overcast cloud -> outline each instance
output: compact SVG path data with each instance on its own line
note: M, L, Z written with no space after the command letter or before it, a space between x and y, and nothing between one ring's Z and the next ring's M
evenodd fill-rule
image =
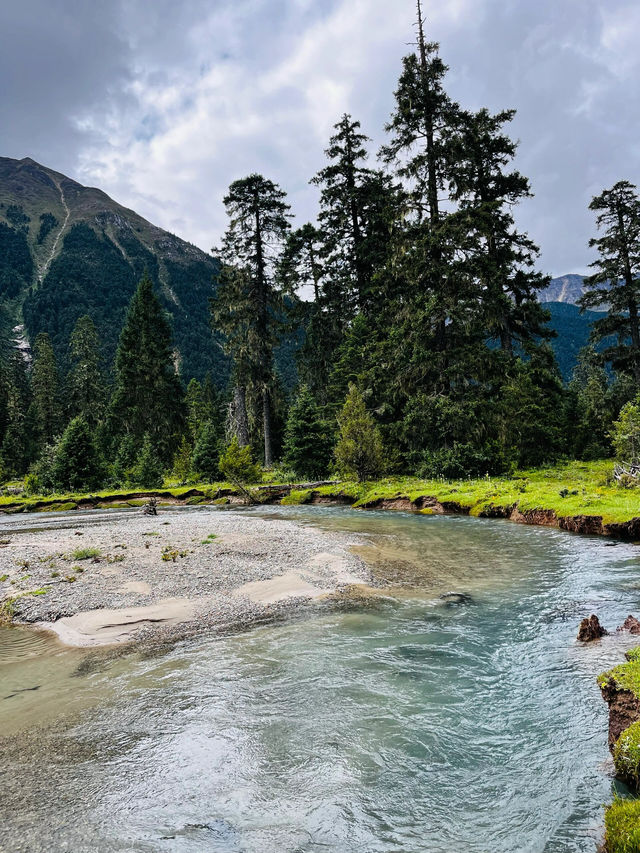
M4 0L0 6L0 154L18 158L29 156L84 183L96 185L152 221L209 251L226 225L221 200L230 181L257 170L283 185L300 223L315 216L316 192L307 181L320 168L331 127L345 110L361 120L374 154L384 137L382 128L393 106L393 93L416 15L412 0L79 0ZM424 0L429 38L440 41L443 58L451 67L448 90L464 107L517 108L512 134L520 140L518 167L530 177L535 198L520 206L519 222L542 246L541 269L554 275L584 271L591 257L586 245L594 227L588 204L594 193L624 177L640 184L640 138L638 116L640 81L640 2L632 0Z

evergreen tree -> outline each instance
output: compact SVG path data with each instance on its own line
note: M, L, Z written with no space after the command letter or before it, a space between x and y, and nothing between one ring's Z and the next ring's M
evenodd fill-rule
M339 436L334 452L338 471L342 477L354 477L358 480L372 479L381 474L384 467L383 448L380 432L371 414L367 411L364 399L356 386L351 384L343 408L338 418Z
M218 465L221 451L220 442L220 432L213 421L209 420L202 427L195 445L192 462L193 470L205 480L214 483L219 477Z
M320 411L308 388L303 385L290 409L285 432L283 461L301 477L311 479L324 476L328 468L331 449L329 431L322 419Z
M37 337L34 344L34 359L31 379L32 407L34 424L40 443L50 443L57 433L60 422L59 376L55 356L49 335L41 332Z
M146 434L162 460L169 460L182 420L182 388L175 370L170 327L154 291L151 279L145 272L131 301L121 335L115 362L115 385L109 408L109 423L112 435L119 439L128 434L139 444Z
M529 181L518 172L505 170L516 155L517 145L503 131L504 125L513 120L516 111L507 110L494 115L483 109L475 113L458 111L455 123L455 132L448 148L449 162L447 168L452 200L458 203L467 220L473 240L470 256L473 267L472 273L478 282L478 300L483 308L486 334L499 341L503 351L513 356L515 343L520 346L550 334L545 324L550 317L537 300L537 292L548 285L549 279L534 270L539 251L528 236L517 231L512 211L521 200L531 196Z
M627 403L622 409L618 419L613 423L612 438L617 460L626 463L632 462L637 464L640 460L640 395L635 401Z
M67 388L71 415L81 415L90 425L95 426L103 418L105 401L105 387L101 367L101 345L94 322L87 314L78 319L71 335L69 344L70 358L72 366L67 378Z
M118 447L113 465L113 476L116 482L120 485L128 485L132 477L132 471L138 456L139 448L132 434L127 434L121 440Z
M572 428L569 437L573 454L580 459L597 459L611 455L611 446L609 433L613 417L612 398L607 374L601 363L601 358L592 347L585 347L580 353L569 387L569 400Z
M99 486L104 476L103 464L93 438L92 429L84 418L78 416L69 423L56 447L53 462L53 479L57 488L74 492L90 490Z
M210 414L207 409L207 404L201 384L194 377L188 385L185 397L187 427L191 441L195 441L203 425Z
M589 245L598 249L599 258L590 265L597 271L585 281L586 290L580 301L580 307L584 309L607 305L607 316L593 324L592 340L597 343L610 335L617 336L617 343L604 349L603 356L618 370L631 373L636 383L640 384L640 202L635 186L627 181L621 181L608 190L604 191L591 202L590 209L597 213L597 226L603 233L601 237L592 239Z
M131 472L131 484L145 488L158 488L162 487L164 480L164 470L160 454L154 447L150 436L148 433L143 436L142 446Z
M7 365L5 376L6 426L0 453L3 477L23 476L34 456L32 420L29 416L29 388L25 362L21 352L14 350Z
M236 417L243 441L246 436L246 387L249 383L257 389L262 402L262 425L265 467L271 467L273 460L273 451L271 398L273 379L273 350L278 328L285 312L284 295L276 274L279 268L289 225L289 205L285 202L286 194L276 184L260 175L254 174L232 183L224 202L230 220L220 252L224 265L221 271L217 295L213 307L215 324L226 336L228 350L234 358L234 380L236 388Z
M183 436L180 444L173 458L172 474L178 481L180 485L184 485L188 481L192 468L192 456L193 448L186 436Z

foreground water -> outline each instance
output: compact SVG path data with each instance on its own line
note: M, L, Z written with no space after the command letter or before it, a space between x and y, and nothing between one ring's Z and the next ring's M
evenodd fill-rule
M306 618L220 639L201 639L149 654L64 650L52 641L16 628L0 632L0 849L8 851L206 851L210 853L460 853L548 853L596 850L603 804L612 798L606 739L607 712L594 680L599 670L620 660L625 641L615 638L584 648L573 642L580 617L595 610L611 628L640 607L640 551L631 546L497 521L294 507L277 515L364 534L362 553L380 574L396 584L378 604L331 611L319 607Z

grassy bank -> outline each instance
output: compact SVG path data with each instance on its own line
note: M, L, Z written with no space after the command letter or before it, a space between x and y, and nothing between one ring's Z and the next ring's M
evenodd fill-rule
M489 514L491 510L516 506L523 513L537 510L552 511L560 518L578 516L600 516L605 524L628 521L640 515L640 489L623 489L612 480L612 460L593 462L570 462L551 467L518 472L511 478L488 477L479 479L452 481L409 478L381 480L373 483L343 483L338 486L319 487L315 492L326 495L342 495L353 499L356 506L403 498L415 501L426 496L434 498L442 504L456 504L474 516Z
M551 467L518 472L509 478L492 477L452 481L440 479L390 478L365 483L347 482L309 488L303 488L270 481L267 473L261 486L252 487L257 498L266 502L281 501L285 504L301 504L316 500L338 501L362 507L405 499L419 505L422 498L434 499L446 509L468 512L472 516L507 514L515 508L523 514L539 511L554 513L558 519L587 516L601 518L603 524L625 523L640 516L640 488L624 489L612 480L613 462L607 460L594 462L570 462ZM240 494L228 483L198 484L184 486L166 484L166 488L147 491L143 489L112 489L89 494L62 494L42 496L25 496L17 494L6 494L0 497L0 511L43 511L55 509L71 509L79 505L139 505L147 495L153 494L161 500L198 503ZM427 513L432 511L428 506L421 511Z

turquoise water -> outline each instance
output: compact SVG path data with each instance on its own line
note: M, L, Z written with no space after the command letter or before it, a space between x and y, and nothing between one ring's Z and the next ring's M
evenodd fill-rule
M598 671L621 660L627 637L579 648L574 639L581 617L595 610L610 628L640 609L640 552L632 546L496 521L310 508L278 510L277 515L365 535L364 554L378 573L396 584L379 603L333 611L317 607L307 617L223 639L198 639L149 656L67 651L40 637L32 650L28 634L14 630L0 634L0 731L11 732L2 741L0 816L3 851L180 851L216 853L460 853L560 853L597 850L604 803L611 799L612 781L606 741L607 713L594 680ZM453 600L439 598L446 592L462 593Z

